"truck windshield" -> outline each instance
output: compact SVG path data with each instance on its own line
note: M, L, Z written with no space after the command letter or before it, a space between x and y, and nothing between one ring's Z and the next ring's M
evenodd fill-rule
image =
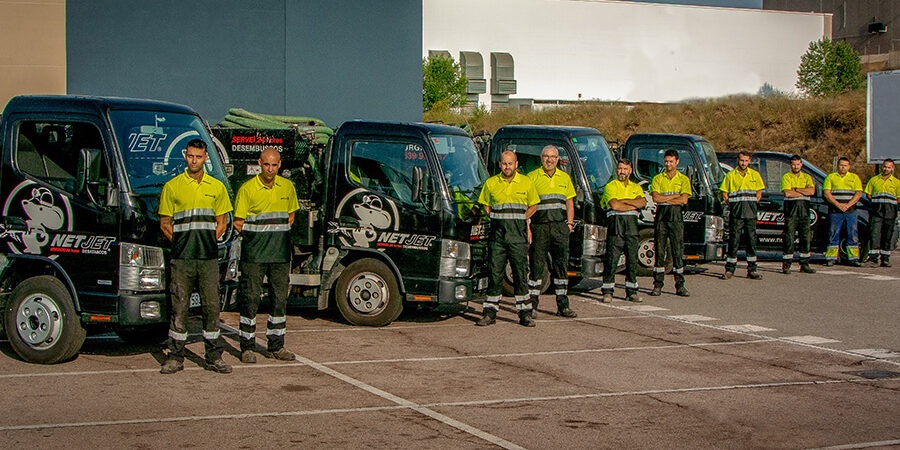
M487 177L487 172L472 139L466 136L452 135L432 135L431 138L448 187L451 193L451 200L460 214L465 215L474 210L480 211L477 201L482 186Z
M174 176L184 171L186 166L184 151L188 142L194 139L201 139L207 143L208 159L204 167L207 173L217 178L228 186L222 163L201 119L194 115L165 112L143 111L110 111L110 117L116 139L121 152L131 190L137 193L148 193L160 191L162 186Z
M710 177L714 187L718 187L724 179L725 173L720 165L714 149L711 144L704 142L700 142L696 144L700 154L705 160L706 167L708 168Z
M601 192L604 186L612 179L615 174L616 165L611 152L604 137L600 135L588 135L572 137L572 143L576 149L584 167L585 173L593 192Z

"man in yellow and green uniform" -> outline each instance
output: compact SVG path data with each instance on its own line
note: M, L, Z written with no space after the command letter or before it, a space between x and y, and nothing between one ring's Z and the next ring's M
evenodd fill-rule
M795 249L795 233L799 233L799 260L802 273L816 273L809 265L811 237L809 205L811 196L815 195L815 186L810 175L802 171L802 158L798 155L793 155L790 160L790 172L785 173L781 180L780 189L784 196L784 217L785 223L783 237L783 256L782 271L785 275L790 273Z
M872 203L869 224L871 237L868 263L873 266L878 265L878 258L880 254L882 267L891 267L890 259L891 249L894 238L894 228L898 217L897 207L900 196L900 180L893 176L894 164L893 159L886 159L881 166L881 174L870 179L865 187L864 191Z
M490 273L486 300L483 305L483 317L477 322L477 326L487 326L495 323L501 297L502 282L508 260L512 270L515 302L520 324L529 327L536 326L531 316L532 306L529 299L527 287L527 258L528 248L526 220L534 214L540 199L530 178L516 171L518 166L516 154L511 151L503 151L499 163L502 172L487 179L477 200L483 205L486 214L490 217L489 256L488 264Z
M570 175L558 168L559 152L557 146L547 145L542 150L541 158L542 166L527 174L534 184L540 199L540 203L530 221L531 240L529 288L532 305L532 317L536 316L542 282L541 278L549 254L550 262L550 274L554 284L558 315L564 317L578 317L571 309L567 295L568 277L567 273L569 254L569 235L574 229L574 198L576 194Z
M624 250L626 261L626 300L638 303L643 301L638 294L637 273L637 257L638 223L639 211L647 205L643 189L636 183L630 180L632 165L629 159L620 159L617 164L617 177L605 185L600 207L607 209L606 216L607 233L606 250L606 258L604 265L603 283L601 289L603 295L602 302L607 303L612 301L615 285L615 275L618 269L618 261Z
M159 206L160 228L166 238L172 241L170 290L172 307L168 343L169 352L160 370L162 374L171 374L183 369L184 347L188 337L187 324L190 297L195 287L199 293L202 311L203 335L207 368L220 373L230 373L233 369L222 360L222 346L220 340L219 319L220 307L217 239L223 235L227 226L226 214L233 210L226 188L222 182L205 173L204 164L208 158L206 142L196 139L188 142L185 154L187 165L186 171L168 181L162 189Z
M747 242L746 251L748 267L748 278L755 279L761 279L758 269L758 265L756 253L756 225L758 204L765 186L760 174L753 169L749 168L750 156L747 151L740 151L738 157L738 167L727 174L720 187L724 200L729 204L729 239L726 260L724 279L730 279L734 274L737 264L737 254L742 237L746 236Z
M263 150L259 159L260 173L243 184L238 191L235 202L235 228L242 234L241 259L241 303L240 318L241 358L243 363L256 363L256 357L253 351L256 347L255 337L257 312L263 287L263 279L268 278L270 299L273 300L266 327L267 354L279 360L290 361L295 359L295 355L284 347L286 324L286 303L290 288L289 276L292 251L290 229L299 206L295 188L291 181L276 174L282 164L280 154L275 148L269 147Z
M856 206L862 195L863 191L861 181L857 175L849 171L851 163L847 157L840 157L838 163L837 171L828 175L823 182L823 196L829 204L829 244L826 251L826 266L834 265L838 256L842 230L846 230L848 259L851 266L859 267L858 224L858 213Z
M649 295L654 296L662 295L667 259L672 260L676 291L676 295L686 297L690 295L685 287L684 266L684 229L682 209L692 194L691 180L676 169L679 162L678 150L670 149L664 153L664 165L665 171L656 175L652 180L650 189L651 197L657 206L654 223L655 259L654 270L654 287Z

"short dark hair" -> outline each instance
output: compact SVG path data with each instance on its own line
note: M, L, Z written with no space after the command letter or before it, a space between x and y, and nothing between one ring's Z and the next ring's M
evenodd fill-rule
M630 167L632 166L632 163L629 159L625 158L621 158L617 161L617 165L622 164L626 165Z
M749 151L745 150L740 150L738 153L739 156L745 156L749 157L751 156Z
M192 139L187 143L187 147L199 148L200 149L205 151L207 149L207 145L206 142L200 139Z
M664 156L665 157L674 157L677 159L675 160L679 159L679 156L677 150L673 149L670 148L665 151Z
M893 159L889 158L885 159L882 163L883 164L887 162L889 162L893 164L894 164L894 163Z
M791 156L790 161L802 161L802 157L800 155L796 154L795 154Z
M838 162L845 161L849 163L850 163L850 159L844 156L841 156L838 160Z

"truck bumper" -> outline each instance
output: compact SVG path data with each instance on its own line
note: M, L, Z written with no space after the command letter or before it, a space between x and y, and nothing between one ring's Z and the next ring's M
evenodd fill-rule
M119 295L119 306L118 323L122 325L143 325L168 322L169 317L168 312L167 295L164 293L139 294Z
M487 285L487 276L473 278L454 278L440 279L438 289L438 302L442 304L458 303L470 301L474 298L482 295L486 289Z
M592 278L601 277L603 273L603 258L600 256L591 256L589 257L582 257L580 263L581 264L579 273L582 278Z
M703 263L713 261L721 261L725 259L725 242L711 242L713 243L685 245L685 256L686 260L696 263Z

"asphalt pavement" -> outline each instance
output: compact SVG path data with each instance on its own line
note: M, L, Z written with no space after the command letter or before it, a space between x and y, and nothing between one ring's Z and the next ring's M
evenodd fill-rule
M130 346L110 334L90 336L77 359L48 367L18 361L7 343L0 343L0 409L0 448L399 448L886 448L900 446L900 340L896 332L899 316L900 268L817 267L819 274L780 274L780 264L763 262L763 281L744 278L742 264L735 279L721 280L722 264L704 265L686 279L691 298L675 297L671 276L661 297L648 297L651 278L639 279L645 303L625 303L621 275L614 303L600 304L599 281L589 279L573 289L572 304L580 316L574 320L555 317L552 296L544 296L536 328L519 327L510 299L506 299L495 326L475 327L481 305L470 304L467 313L450 309L406 311L397 322L382 328L352 327L333 313L295 310L288 316L287 347L299 356L290 364L260 357L258 364L239 363L238 313L222 313L227 362L235 366L232 375L203 370L203 346L198 321L194 320L186 370L172 375L158 374L162 346ZM264 329L259 329L258 342L264 347Z

